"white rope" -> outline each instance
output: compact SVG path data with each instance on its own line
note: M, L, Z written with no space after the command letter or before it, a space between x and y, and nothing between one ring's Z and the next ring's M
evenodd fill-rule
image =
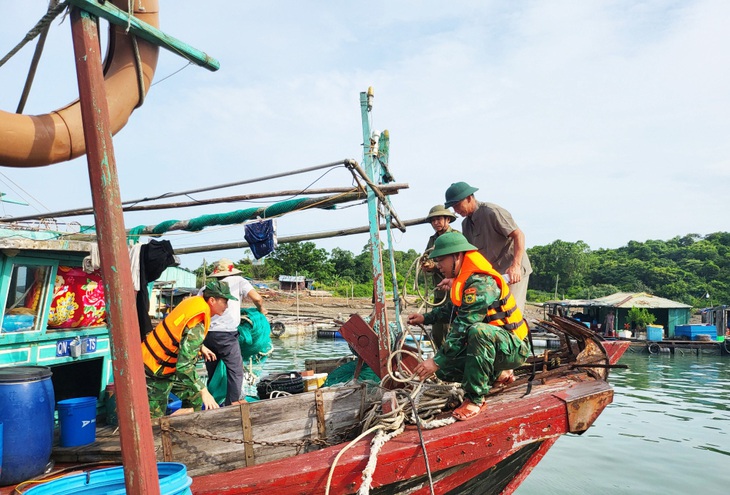
M404 426L388 434L379 429L371 442L371 451L368 463L362 473L362 478L363 482L358 490L357 495L369 495L372 482L373 475L377 465L377 457L384 444L404 431Z
M382 428L381 426L376 426L365 431L358 436L345 446L337 455L333 461L332 465L330 468L329 472L326 486L325 495L329 495L332 477L333 477L334 470L342 455L350 448L358 442L363 438L369 434Z

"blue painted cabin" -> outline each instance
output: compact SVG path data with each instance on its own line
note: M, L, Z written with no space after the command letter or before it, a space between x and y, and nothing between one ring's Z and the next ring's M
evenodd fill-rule
M57 300L58 305L51 316L52 304L54 300L54 287L65 269L72 268L78 270L94 246L93 237L46 231L0 228L0 305L3 309L0 319L0 366L42 365L50 367L53 373L52 379L56 400L78 397L95 396L100 399L107 384L113 380L111 362L109 334L100 309L104 307L103 301L96 301L96 310L101 315L95 326L70 327L63 322L65 307ZM86 303L76 300L77 305Z

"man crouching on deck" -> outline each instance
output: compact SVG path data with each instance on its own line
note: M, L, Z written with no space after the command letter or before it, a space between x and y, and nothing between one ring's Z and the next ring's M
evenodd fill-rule
M227 283L216 280L207 283L201 296L196 296L185 299L167 315L152 332L148 333L141 346L146 378L151 418L164 416L170 392L174 393L183 401L183 407L199 410L204 404L207 410L220 407L197 374L195 367L201 352L211 353L207 358L214 359L211 352L203 347L203 342L209 328L211 316L220 315L226 310L228 300L237 300L231 294Z
M450 231L437 238L430 258L436 261L438 268L446 278L454 278L450 293L450 301L428 313L408 315L408 323L412 325L451 321L451 326L443 344L434 357L420 363L414 370L414 377L425 379L434 374L444 381L461 382L465 395L465 400L452 414L458 420L467 420L478 415L485 406L485 398L491 386L514 382L514 374L512 370L525 362L530 350L524 340L528 333L528 327L504 279L462 234Z

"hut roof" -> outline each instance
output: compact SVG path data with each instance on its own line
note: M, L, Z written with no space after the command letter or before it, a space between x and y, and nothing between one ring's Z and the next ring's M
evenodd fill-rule
M644 292L636 293L619 292L614 294L594 299L550 301L544 304L558 304L570 307L586 307L595 306L620 308L643 307L649 309L667 309L684 308L688 309L692 306L683 303L652 295Z

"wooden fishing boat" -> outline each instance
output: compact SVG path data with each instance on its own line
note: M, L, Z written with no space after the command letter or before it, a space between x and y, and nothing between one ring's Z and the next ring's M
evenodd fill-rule
M395 346L391 341L391 329L404 336L400 317L388 323L380 233L384 228L392 260L391 226L406 230L382 189L393 180L388 166L389 132L375 133L369 127L373 91L360 93L363 128L363 167L350 159L343 162L367 192L374 301L373 313L364 319L354 314L340 329L358 355L357 375L365 362L382 379L376 401L372 401L372 387L357 385L324 388L300 394L163 419L150 423L141 361L128 264L119 193L103 79L98 60L95 20L74 8L72 18L80 91L80 110L82 114L104 283L107 293L113 374L118 396L121 450L128 493L158 493L156 461L183 461L193 477L193 494L270 494L355 493L361 488L372 493L512 493L562 434L585 432L612 400L613 392L607 381L610 368L615 365L627 346L621 342L604 343L585 329L557 316L547 324L561 338L562 346L533 357L518 372L519 380L490 396L487 411L464 423L450 420L449 410L458 398L458 387L447 385L453 399L423 420L417 419L388 441L379 434L390 428L377 421L400 414L404 407L398 399L416 384L403 378L420 352L417 348ZM163 38L131 16L115 11L116 21L131 25L131 35L145 33L153 44ZM109 15L109 4L72 0L73 4L101 16ZM413 392L411 409L419 413L420 392ZM370 444L371 436L383 443L382 448ZM395 314L400 315L399 300L394 296ZM175 50L186 53L191 48L178 45ZM45 164L56 160L43 158Z
M606 379L608 371L624 352L628 343L600 341L570 321L557 318L550 323L563 342L561 349L547 350L516 371L519 380L489 396L487 410L472 420L426 430L422 424L408 425L403 432L386 443L373 459L377 463L372 473L370 494L427 493L512 493L562 434L585 432L612 400L613 392ZM193 478L193 494L270 494L357 493L373 453L372 434L348 448L348 439L356 435L365 415L367 387L361 384L319 389L315 391L184 416L164 418L155 428L159 460L184 462Z

